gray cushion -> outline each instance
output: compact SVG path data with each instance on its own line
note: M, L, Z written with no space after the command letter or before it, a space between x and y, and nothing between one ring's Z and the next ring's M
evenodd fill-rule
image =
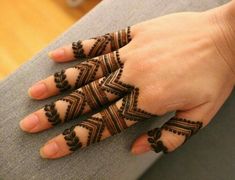
M6 179L135 179L147 169L154 161L158 156L151 152L139 157L132 156L129 151L131 144L134 140L141 132L145 132L149 129L154 127L169 118L170 114L158 119L144 122L132 127L120 134L106 140L102 142L76 152L70 156L56 160L45 160L40 158L38 150L47 140L62 132L62 130L73 125L75 121L38 134L29 134L22 132L19 128L18 123L26 115L58 97L47 99L49 100L37 101L31 100L27 95L27 90L30 85L39 80L62 68L68 67L78 62L63 64L57 64L48 59L47 52L64 44L80 39L84 39L108 32L120 29L138 22L173 12L188 10L204 10L223 3L227 1L211 0L200 0L196 1L192 0L179 0L175 1L165 0L164 1L152 0L143 1L139 0L104 0L94 9L51 44L40 52L34 57L6 79L0 83L0 97L1 101L0 106L0 177ZM221 152L225 149L218 147ZM171 162L170 155L167 161ZM192 143L196 141L192 139Z

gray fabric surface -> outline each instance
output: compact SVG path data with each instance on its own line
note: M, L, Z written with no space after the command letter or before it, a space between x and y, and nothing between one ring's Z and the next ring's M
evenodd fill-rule
M153 180L157 179L162 180L219 180L235 180L235 140L234 136L235 120L234 122L235 116L234 110L235 104L235 90L230 97L226 102L210 124L209 126L208 126L195 136L183 146L179 149L172 153L162 157L158 160L155 163L150 169L146 171L142 177L138 180Z
M27 95L27 89L30 85L38 80L47 76L59 69L73 65L75 63L63 64L56 64L49 60L47 56L48 51L60 46L78 39L83 39L119 29L138 22L173 12L189 10L204 10L216 6L227 1L211 0L200 0L196 1L192 0L166 0L162 1L158 0L104 0L94 9L54 42L40 52L27 63L19 68L15 73L11 75L0 84L0 150L0 177L4 179L113 179L123 179L127 180L131 179L135 179L147 169L154 161L157 157L154 153L150 153L137 157L130 155L129 148L134 139L142 132L154 127L160 123L159 119L141 123L129 129L122 133L90 147L76 152L72 155L58 160L49 161L40 158L38 151L41 146L47 140L61 132L65 128L69 127L76 122L74 121L47 131L33 135L22 132L18 126L18 122L27 114L41 107L45 104L56 99L52 98L40 102L29 99ZM160 120L165 120L169 117L169 113ZM221 153L224 148L220 147Z

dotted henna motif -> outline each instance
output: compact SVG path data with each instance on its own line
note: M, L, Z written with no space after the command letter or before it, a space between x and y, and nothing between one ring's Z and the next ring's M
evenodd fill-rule
M203 123L199 121L193 121L175 117L172 117L169 121L164 124L161 128L156 128L147 132L148 136L149 136L148 141L150 144L153 150L157 153L161 152L167 153L168 151L166 146L164 146L163 142L160 140L159 140L161 137L161 133L163 129L179 135L185 136L185 143L192 135L196 134L203 125Z
M192 121L185 119L174 117L172 117L169 121L164 124L162 128L165 130L172 132L176 134L181 135L186 137L185 141L191 137L192 135L196 134L203 125L203 123L199 121Z

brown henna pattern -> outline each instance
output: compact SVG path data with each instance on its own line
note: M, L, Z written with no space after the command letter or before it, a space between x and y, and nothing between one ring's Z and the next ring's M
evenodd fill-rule
M74 151L81 148L82 147L82 143L80 142L78 137L77 137L75 132L74 130L75 126L70 127L72 128L66 129L64 130L62 134L64 135L64 139L66 140L66 144L68 145L70 151Z
M101 88L101 84L97 81L95 81L81 88L86 98L87 103L92 110L93 110L97 109L101 107L109 102L109 100L105 92Z
M68 81L66 79L66 75L64 70L60 71L62 72L56 72L54 75L54 80L56 84L56 87L62 92L67 91L65 90L71 89L71 85L69 85Z
M108 134L113 135L121 132L128 127L127 121L133 121L138 122L150 118L157 115L150 113L138 108L138 103L139 89L127 84L120 81L121 74L123 69L119 69L108 77L99 83L100 82L93 82L83 87L82 90L85 95L87 102L91 108L97 108L101 106L110 100L102 98L106 97L107 99L106 92L111 93L116 95L120 97L126 93L131 92L127 96L120 100L122 101L121 105L113 104L112 105L93 116L92 116L86 120L76 124L76 126L84 128L88 130L88 137L86 143L84 143L84 146L87 146L93 143L98 142L103 138L103 134L104 130L108 131Z
M76 59L85 58L90 58L98 56L105 53L105 51L109 45L111 51L114 51L124 46L130 42L131 40L131 31L130 27L128 27L119 31L105 34L106 35L96 37L90 39L94 39L95 41L93 45L86 55L84 52L82 41L74 42L72 43L72 47L74 55L74 56Z
M168 122L164 124L162 128L165 130L172 132L176 134L181 135L186 137L185 141L191 137L191 136L195 134L200 130L203 125L203 123L199 121L192 121L185 119L174 117L168 121Z
M136 88L130 94L123 98L123 102L121 107L120 110L121 115L127 119L137 121L139 121L151 118L151 117L155 116L154 114L147 112L137 107L138 103L136 102L138 102L139 90L140 89Z
M155 128L155 129L148 131L147 135L149 136L148 141L150 144L153 150L157 153L161 152L166 153L168 152L168 150L166 146L165 146L161 140L159 140L161 136L161 130L162 132L161 128Z
M52 104L45 105L44 109L45 113L45 114L47 117L49 122L54 126L62 122L62 121L59 114L58 113L55 107L55 103L50 103Z
M101 86L102 90L116 95L119 96L121 96L131 91L134 87L125 83L124 83L119 80L123 71L123 69L121 68L106 78L104 78L104 79Z
M75 119L73 118L77 117L82 114L83 110L84 110L85 104L86 102L84 93L78 90L76 90L68 96L65 97L60 100L70 103L69 104L67 107L67 108L64 120L65 122L70 120L71 119Z
M199 121L193 121L185 119L174 117L172 117L169 121L164 124L161 128L156 128L147 132L148 136L149 136L148 141L150 144L153 150L157 153L161 152L167 153L168 151L167 147L163 144L162 140L160 140L162 131L164 128L164 130L172 132L172 133L180 135L185 136L185 143L192 135L196 134L203 125L203 123Z
M74 67L75 69L79 71L75 84L73 87L74 88L76 89L95 80L96 78L98 69L100 68L102 75L102 76L106 76L118 69L124 66L120 59L119 53L120 52L116 51L93 59L90 59L79 64ZM71 86L66 78L66 75L64 70L60 72L55 73L54 77L57 89L58 88L59 88L61 92L65 91L72 88L72 85Z
M72 43L72 47L75 59L76 58L77 59L81 59L86 58L86 56L83 49L82 41L78 40L80 41L74 42Z

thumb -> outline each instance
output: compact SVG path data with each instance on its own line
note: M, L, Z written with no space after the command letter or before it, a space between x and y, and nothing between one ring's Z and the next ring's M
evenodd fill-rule
M214 111L216 109L207 104L204 104L193 109L185 111L177 111L175 116L170 119L161 127L153 129L142 135L136 139L132 146L131 151L133 154L137 155L148 152L148 151L152 150L157 153L161 152L166 153L173 151L180 146L193 135L197 133L199 129L200 129L207 124L215 113L215 111L212 112L212 108Z

